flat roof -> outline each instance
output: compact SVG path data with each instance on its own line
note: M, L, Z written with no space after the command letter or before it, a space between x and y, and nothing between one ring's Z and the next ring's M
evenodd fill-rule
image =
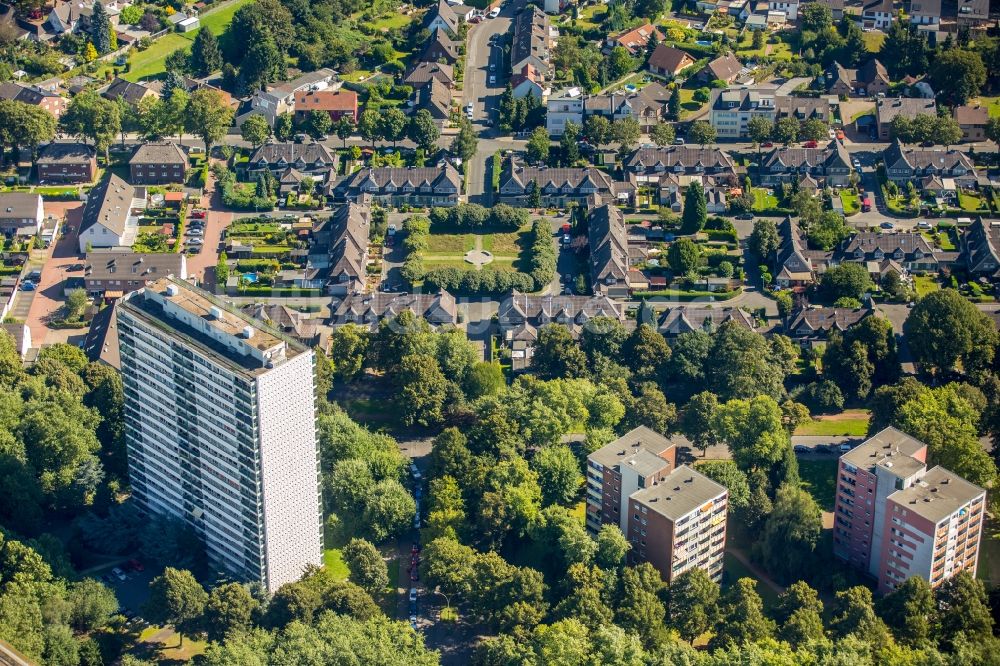
M633 493L629 498L673 521L677 520L726 493L728 489L685 465L681 465L661 480L653 485Z
M915 455L927 445L891 426L877 433L850 451L841 456L841 460L860 468L872 471L877 466L890 469L899 465L906 465L904 458L915 459Z
M144 289L134 292L121 301L122 308L151 324L181 337L207 355L237 371L255 377L307 350L304 346L268 327L263 322L233 308L184 280L167 277L150 282ZM168 313L168 307L179 308L205 323L207 327L224 336L239 347L252 353L240 354L208 333L184 322ZM253 332L248 339L245 334L248 328Z
M928 471L923 477L908 488L894 492L888 498L902 507L917 514L935 524L950 516L963 506L983 495L985 490L942 467L936 466Z
M657 456L676 444L671 440L645 426L639 426L616 440L595 451L588 456L588 460L606 467L614 467L619 465L642 449Z

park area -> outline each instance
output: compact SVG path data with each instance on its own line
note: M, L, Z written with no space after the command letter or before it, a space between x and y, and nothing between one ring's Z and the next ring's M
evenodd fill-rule
M520 254L526 245L525 236L530 230L530 224L514 232L452 233L431 233L428 240L428 247L422 259L428 269L451 267L462 269L475 270L487 265L496 270L518 270L518 262Z

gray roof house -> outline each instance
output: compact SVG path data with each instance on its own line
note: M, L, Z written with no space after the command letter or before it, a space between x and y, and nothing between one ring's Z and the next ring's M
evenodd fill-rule
M590 254L591 283L595 293L606 295L613 298L627 298L629 291L629 265L628 240L624 216L619 208L610 204L606 204L592 210L589 216L588 231Z

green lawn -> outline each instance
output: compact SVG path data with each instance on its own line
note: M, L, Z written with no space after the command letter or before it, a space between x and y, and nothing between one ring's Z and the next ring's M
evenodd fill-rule
M585 7L580 10L579 16L576 25L585 31L599 28L607 14L607 7L599 2Z
M976 100L971 100L969 104L976 105L977 103L981 106L984 106L988 108L988 112L991 117L1000 117L1000 96L981 96Z
M823 511L833 511L834 505L838 461L835 457L828 460L802 460L798 461L800 481L803 489L810 493Z
M778 594L771 588L763 583L745 566L730 553L726 552L724 555L724 572L727 577L726 579L728 584L733 584L741 578L749 578L756 581L756 589L763 602L765 609L770 609L777 605L778 599Z
M988 587L1000 584L1000 526L995 518L987 517L983 532L977 577L985 582Z
M428 238L428 247L425 253L427 255L432 255L449 254L459 252L464 253L475 248L475 234L445 234L431 233Z
M461 270L473 270L473 266L469 263L460 258L450 257L445 257L437 258L425 255L423 262L425 266L428 270L439 268L457 268Z
M867 52L874 53L878 53L881 49L883 42L885 41L886 35L880 32L871 32L862 34Z
M933 276L914 276L914 283L918 298L940 289L940 287L936 280Z
M346 580L349 575L349 570L342 557L341 549L337 548L329 548L324 551L324 565L335 579L340 580Z
M964 211L974 212L985 208L986 204L981 198L975 195L969 194L963 191L959 191L958 196L960 208Z
M501 256L507 255L514 256L519 254L522 249L522 240L525 234L531 227L527 226L517 232L503 233L497 233L484 236L482 243L483 249Z
M802 424L793 433L800 436L861 436L866 435L871 415L865 410L849 410L839 414L813 419Z
M131 65L130 71L122 77L133 82L157 76L166 70L164 64L166 57L180 48L190 48L198 30L187 33L169 33L154 41L150 47L144 51L133 50L130 57ZM229 24L237 10L252 0L235 0L229 4L206 11L200 17L201 29L209 29L213 34L220 35Z
M759 212L775 208L778 206L778 200L767 188L753 188L754 202L753 209L755 212Z
M860 211L860 203L858 195L856 193L846 190L841 190L840 195L840 199L842 203L845 215L851 215Z

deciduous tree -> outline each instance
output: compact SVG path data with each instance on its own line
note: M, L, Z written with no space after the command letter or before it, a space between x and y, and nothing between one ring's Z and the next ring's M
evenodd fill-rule
M189 571L167 567L162 574L151 581L145 612L151 621L161 624L172 624L179 636L183 645L183 635L196 632L209 597L204 589Z

